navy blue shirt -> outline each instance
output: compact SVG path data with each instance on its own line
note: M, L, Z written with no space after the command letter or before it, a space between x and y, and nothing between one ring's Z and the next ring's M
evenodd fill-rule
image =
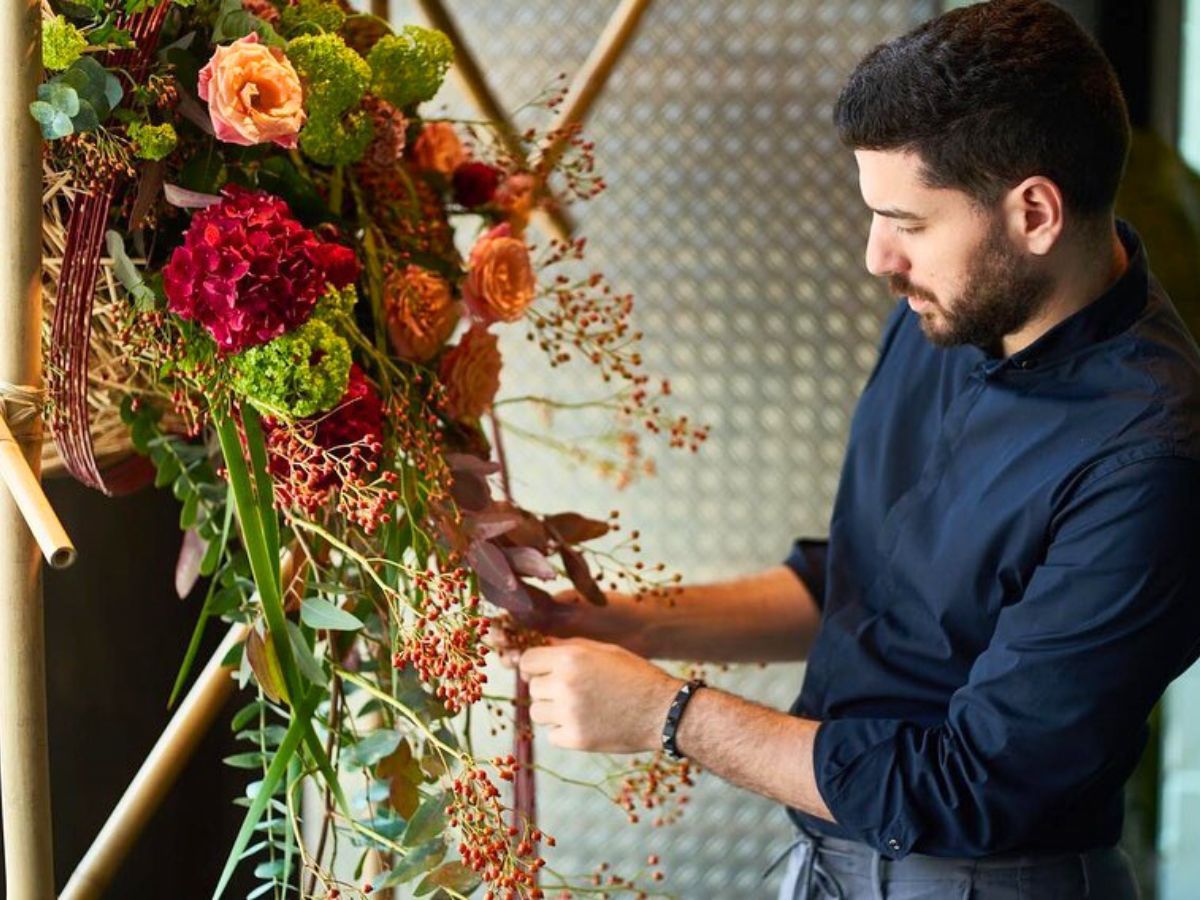
M894 859L912 852L969 858L1004 852L1069 852L1116 844L1122 826L1122 791L1147 739L1147 715L1166 687L1200 655L1200 354L1167 296L1150 273L1138 237L1122 222L1118 228L1131 258L1126 272L1110 290L1015 355L998 359L971 345L940 350L928 342L904 300L887 321L878 360L855 413L827 541L797 541L787 561L822 605L822 622L792 714L820 721L814 748L817 787L838 824L789 810L789 815L817 832L862 841Z

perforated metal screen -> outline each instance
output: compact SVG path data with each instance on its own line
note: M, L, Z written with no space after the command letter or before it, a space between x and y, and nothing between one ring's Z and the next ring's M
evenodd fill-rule
M679 407L712 427L710 440L699 455L656 449L659 475L622 492L542 448L512 435L507 442L517 499L538 510L569 508L600 515L617 506L630 526L641 528L646 559L664 561L692 582L747 573L781 560L793 535L824 533L837 481L849 416L875 355L880 326L892 302L861 265L868 218L858 194L853 157L838 145L829 117L837 91L854 63L871 47L937 12L930 0L660 0L651 7L587 124L610 189L576 213L581 232L589 237L590 260L621 289L634 292L650 368L670 375ZM787 840L789 830L781 807L704 777L682 822L664 829L626 825L624 814L595 793L539 779L540 820L559 842L548 858L554 870L585 873L603 859L624 875L641 870L648 853L660 854L667 877L661 888L685 899L772 896L778 873L765 888L757 877ZM562 73L574 73L593 46L616 4L608 0L454 0L447 3L505 105L514 109ZM517 329L506 334L503 396L554 393L585 396L599 385L583 367L549 370ZM721 687L785 708L799 689L802 671L795 665L715 673ZM570 775L595 774L595 760L538 744L538 762ZM562 413L554 424L563 436L595 434L601 421ZM453 114L477 115L451 84L441 98ZM396 23L422 21L409 2L393 2ZM505 418L540 428L534 411L505 407ZM507 685L512 675L498 670L492 677Z

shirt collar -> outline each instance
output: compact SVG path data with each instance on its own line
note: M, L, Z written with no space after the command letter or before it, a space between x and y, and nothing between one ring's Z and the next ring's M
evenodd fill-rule
M1127 329L1144 309L1148 295L1148 265L1142 241L1132 227L1119 218L1116 223L1119 238L1126 249L1128 260L1126 270L1115 283L1096 299L1052 328L1027 347L1006 358L989 357L982 349L976 348L988 373L1011 368L1022 370L1037 369L1062 359L1088 346L1105 340Z

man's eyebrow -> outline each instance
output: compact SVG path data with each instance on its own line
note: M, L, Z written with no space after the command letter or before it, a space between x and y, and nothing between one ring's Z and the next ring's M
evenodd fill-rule
M884 217L905 220L920 220L926 218L919 214L901 209L891 208L884 209L872 209L873 213Z

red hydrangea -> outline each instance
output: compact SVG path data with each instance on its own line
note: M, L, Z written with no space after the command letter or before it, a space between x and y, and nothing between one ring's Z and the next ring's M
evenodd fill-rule
M286 429L268 418L264 420L270 470L276 481L277 490L286 504L312 511L324 504L332 490L340 489L350 480L369 480L365 476L376 469L381 456L383 436L383 409L381 399L358 364L351 364L347 390L337 405L329 411L296 422Z
M267 342L305 323L329 282L340 288L356 281L360 267L351 248L322 241L293 217L285 201L264 191L229 184L222 189L223 198L195 214L185 234L183 244L175 249L162 274L170 310L205 327L222 353L232 353Z

